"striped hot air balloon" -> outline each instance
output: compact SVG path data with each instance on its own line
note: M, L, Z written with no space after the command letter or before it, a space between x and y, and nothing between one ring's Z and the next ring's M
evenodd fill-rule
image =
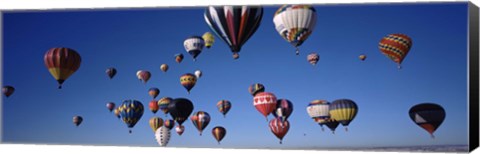
M350 123L355 117L358 111L358 108L355 102L351 100L347 99L339 99L334 101L330 104L329 111L331 118L337 121L344 126L346 131L348 131L348 127L347 127Z
M197 111L199 112L194 113L190 118L192 122L199 132L201 137L203 131L207 126L209 123L211 119L210 115L206 112L202 111Z
M409 111L409 115L412 121L413 121L419 126L425 130L430 134L433 139L434 137L433 133L439 128L439 127L443 122L446 116L445 109L444 111L443 107L437 104L433 103L422 103L411 107Z
M171 129L175 126L175 121L171 119L167 119L165 120L164 121L164 126L166 127L170 130Z
M197 77L194 75L190 73L187 73L183 75L180 78L180 82L183 87L187 90L188 94L190 94L190 90L194 87L197 81Z
M328 119L330 119L329 108L330 104L328 101L324 100L312 100L314 101L310 102L306 109L310 117L321 126L323 132L324 130L323 125L325 125L326 124Z
M267 120L268 122L268 120L267 116L275 110L277 102L276 96L272 93L266 92L261 92L256 94L253 100L253 104L258 111L263 115L264 115Z
M255 83L255 84L250 85L248 90L252 96L254 96L258 93L260 92L264 92L265 90L265 89L264 85L259 83Z
M231 107L231 102L227 100L222 100L216 103L218 104L216 105L220 113L221 112L225 118L226 113L227 114Z
M168 106L172 101L173 99L169 97L164 97L160 99L159 99L157 103L159 108L165 115L166 117L169 112L168 110Z
M79 69L81 62L81 56L73 49L61 47L57 48L52 48L45 53L44 57L44 61L46 66L51 74L57 81L59 85L58 88L61 89L64 82L66 80L74 73Z
M154 132L159 128L163 126L164 122L162 118L158 117L153 117L149 120L149 124L153 131Z
M283 121L279 118L274 118L269 122L269 126L271 130L271 132L281 141L278 143L282 144L282 141L284 137L287 133L289 129L290 125L288 121Z
M310 53L307 57L307 61L314 66L316 65L320 58L318 54L316 53Z
M148 94L154 99L159 95L160 91L158 88L153 87L149 89Z
M212 134L217 141L219 145L220 143L220 142L226 135L226 130L225 128L220 126L217 126L212 129Z
M125 100L121 106L119 106L120 115L121 115L123 122L127 125L130 130L129 129L129 133L132 133L131 129L132 129L141 118L142 117L144 112L144 108L143 104L139 101L135 100Z
M276 29L279 34L287 41L296 48L296 55L298 55L299 51L298 47L302 45L304 41L308 38L313 31L315 27L317 19L316 11L314 7L310 5L283 5L276 11L273 20Z
M260 6L209 6L205 11L204 17L211 30L229 46L231 50L234 55L234 59L237 59L239 57L238 53L240 52L241 48L254 33L255 33L259 26L263 15L263 8Z
M409 51L412 46L412 39L408 36L404 34L391 34L387 36L386 36L380 40L379 47L380 51L386 56L396 63L397 63L399 69L401 69L401 64L409 52Z

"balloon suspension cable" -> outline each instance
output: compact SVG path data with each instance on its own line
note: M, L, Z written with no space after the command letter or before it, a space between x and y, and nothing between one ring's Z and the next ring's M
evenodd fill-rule
M397 67L400 71L402 68L403 67L399 64L398 63Z
M431 135L431 138L434 139L435 139L435 137L432 133Z
M348 127L345 127L345 131L348 132Z
M202 132L200 130L200 136L202 136Z
M196 58L194 58L193 61L196 62Z
M62 84L59 84L58 89L62 89Z
M227 115L223 114L223 117L226 118L226 116Z
M282 144L282 140L280 140L279 143Z
M295 51L296 55L299 55L299 49L300 48L296 47L296 53Z
M335 131L332 131L332 134L335 134Z
M324 131L324 129L322 125L321 129L323 133Z
M133 133L132 132L132 130L129 130L129 134Z
M267 116L265 117L267 122L268 122L268 117Z

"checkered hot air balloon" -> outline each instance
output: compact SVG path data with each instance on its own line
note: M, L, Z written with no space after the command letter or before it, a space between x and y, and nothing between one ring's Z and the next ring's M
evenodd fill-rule
M231 102L227 100L222 100L216 103L218 104L216 105L219 111L220 112L222 113L224 117L225 117L228 112L231 108Z
M74 73L79 69L81 62L81 58L79 54L73 49L61 47L57 48L52 48L45 53L44 57L44 61L46 66L51 74L57 81L59 85L58 88L61 89L64 82L66 80Z
M399 69L401 69L401 64L409 52L409 51L412 46L412 39L408 36L404 34L391 34L387 36L386 36L380 40L379 44L379 48L382 53L396 63L397 63Z
M257 30L261 22L263 15L263 8L260 6L209 6L205 11L204 15L206 22L212 31L227 44L230 48L233 55L234 59L238 59L241 48Z
M310 5L283 5L276 11L273 20L276 29L279 34L287 41L296 48L296 55L299 55L299 48L303 43L310 35L313 31L315 27L317 19L316 11L314 7Z

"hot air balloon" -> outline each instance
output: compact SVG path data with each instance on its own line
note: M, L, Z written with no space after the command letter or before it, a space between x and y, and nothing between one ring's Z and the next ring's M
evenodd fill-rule
M184 57L183 54L180 53L178 54L173 55L175 56L175 60L177 63L181 63Z
M268 120L267 116L275 110L277 102L276 96L272 93L266 92L261 92L256 94L253 100L253 104L258 111L264 115L267 120L268 122Z
M273 21L275 25L275 28L280 35L293 46L296 48L296 55L299 55L299 46L301 46L305 40L309 39L308 38L315 28L317 17L316 11L314 7L309 5L283 5L275 12L274 16Z
M168 109L170 114L175 121L180 125L182 125L184 121L188 119L194 108L193 103L189 100L185 98L179 98L175 99L169 104Z
M180 136L182 135L185 129L186 128L182 125L178 125L177 127L176 125L175 131L176 129L176 133Z
M162 64L160 67L161 71L166 72L168 71L169 67L167 64Z
M216 105L218 109L223 115L225 118L226 113L227 114L231 107L231 102L227 100L222 100L216 103L218 104Z
M149 124L153 131L154 132L159 128L163 126L164 122L162 118L157 117L153 117L149 120Z
M142 103L140 101L136 100L125 100L119 108L120 114L124 123L127 125L130 130L129 129L129 133L132 133L131 129L132 129L141 118L143 115L144 111L144 107Z
M412 45L412 39L408 36L404 34L391 34L382 38L379 44L379 48L382 53L389 58L394 61L398 65L398 69L401 69L401 64L408 53Z
M265 90L265 88L263 84L257 83L255 84L253 84L249 86L249 89L248 89L251 95L254 96L258 93L260 92L264 92Z
M81 62L81 58L79 54L74 50L73 49L60 47L61 48L52 48L45 53L44 57L44 61L46 66L51 74L57 81L59 85L58 88L61 89L64 81L66 80L74 73L79 69Z
M213 34L209 33L211 32L207 32L201 37L204 39L205 43L205 47L208 49L212 46L214 42L214 38Z
M137 71L136 75L138 79L142 81L144 83L148 82L149 78L150 80L151 74L149 71L142 70L138 70L140 71Z
M190 36L192 37L188 37L184 42L184 46L186 51L192 56L194 61L196 61L197 56L202 52L203 48L205 45L205 43L202 37L198 36Z
M156 114L156 113L159 109L158 102L155 100L153 100L149 102L149 107L150 111L154 114Z
M355 117L358 111L358 108L355 102L351 100L347 99L340 99L332 102L329 107L329 111L331 118L337 121L344 126L346 131L348 131L348 129L347 127L349 124Z
M150 96L154 99L159 95L160 91L158 88L152 87L154 88L150 88L148 92Z
M433 139L434 137L433 133L439 128L439 127L443 122L446 116L445 109L444 111L443 107L437 104L433 103L422 103L414 106L410 108L409 113L410 118L419 126L424 129L430 134Z
M202 72L200 70L196 70L194 73L197 78L197 79L201 77L202 76Z
M283 121L286 121L293 111L293 105L290 100L284 99L280 99L276 101L276 107L272 113L274 117L281 117L279 118Z
M117 71L115 68L111 67L112 68L108 68L106 71L107 76L111 79L116 75Z
M324 100L315 100L311 102L310 102L306 109L309 116L313 119L321 126L322 130L323 131L324 131L323 124L324 126L327 122L326 120L330 119L329 108L330 104L328 101Z
M107 109L108 109L111 113L115 107L115 104L112 102L110 102L106 104Z
M78 127L83 121L83 118L80 116L74 116L73 119L73 123L76 124L74 125Z
M359 58L362 62L363 61L367 58L366 55L363 54L359 56Z
M210 115L206 112L202 111L197 111L199 112L194 113L190 118L192 122L199 132L201 137L202 133L202 132L206 127L209 123L211 118L210 119Z
M212 129L212 134L217 141L219 145L220 143L220 141L224 138L226 134L226 130L225 128L220 126L217 126Z
M160 99L157 103L159 107L159 108L166 116L169 112L168 110L168 106L172 101L173 99L169 97L164 97Z
M320 57L319 56L317 53L310 53L307 57L307 61L314 66L316 65L319 60Z
M168 128L169 130L173 128L175 125L175 121L170 119L166 119L165 121L164 119L164 126Z
M159 145L164 147L167 146L168 143L170 139L171 134L170 133L170 129L169 129L164 126L163 126L159 128L155 131L155 136L157 141Z
M2 88L2 92L7 98L11 95L12 95L15 90L15 88L11 86L5 86Z
M119 120L121 118L120 111L118 107L114 109L114 114Z
M188 94L190 94L190 90L195 86L197 79L198 78L194 75L190 73L187 73L183 75L180 78L180 82L183 87L187 90Z
M288 121L283 121L279 118L275 118L271 120L270 119L269 126L270 128L272 133L279 139L280 139L280 144L282 144L283 137L285 136L289 129L290 124L289 123Z
M338 126L340 123L337 121L333 119L326 119L328 120L324 120L324 124L332 131L332 134L335 134L335 130Z
M258 28L260 24L263 14L263 8L260 6L211 6L206 9L204 16L206 21L212 31L219 37L229 46L235 57L239 57L238 53L240 52L241 48L247 41L255 32Z

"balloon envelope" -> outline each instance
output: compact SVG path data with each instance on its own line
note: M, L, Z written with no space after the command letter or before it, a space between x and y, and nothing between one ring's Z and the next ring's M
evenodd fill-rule
M194 75L190 73L187 73L183 75L180 78L180 82L182 86L186 89L189 94L190 92L190 91L195 85L197 81L197 77Z
M160 67L160 68L163 72L167 72L169 68L170 67L166 64L162 64Z
M290 100L284 99L279 99L278 101L277 99L276 107L272 113L274 117L281 117L279 118L283 121L286 121L293 111L293 105Z
M138 70L136 74L138 79L142 81L144 83L148 82L149 78L150 80L151 74L149 71L142 70Z
M217 141L219 145L220 143L220 141L224 138L226 134L226 130L225 128L220 126L217 126L212 129L212 134Z
M319 60L320 57L319 56L317 53L310 53L307 57L307 61L311 64L315 66Z
M174 57L175 55L175 60L177 63L181 63L184 57L183 54L179 53L181 54L175 54Z
M425 130L430 134L431 134L433 138L433 134L439 127L443 122L446 116L445 109L444 111L443 107L437 104L433 103L422 103L412 106L409 111L409 115L412 121Z
M188 119L194 108L193 104L189 99L183 98L179 98L175 99L169 104L168 109L170 114L175 121L180 125L182 125L184 121Z
M12 95L15 90L16 89L12 86L5 86L3 87L2 88L2 92L7 98L11 95Z
M380 51L386 56L396 63L397 63L399 69L400 67L401 69L401 64L409 52L410 49L412 45L412 39L408 36L404 34L391 34L389 35L384 37L380 40L379 47Z
M168 129L172 129L175 125L175 121L171 119L167 119L165 120L164 121L164 126L168 128Z
M106 104L107 109L108 109L111 113L115 107L115 104L112 102L110 102Z
M77 127L83 122L83 118L80 116L74 116L73 118L73 122Z
M231 107L231 102L227 100L222 100L218 102L217 103L217 107L220 113L221 112L224 116L227 114Z
M274 118L269 122L269 126L271 130L272 133L279 139L280 139L280 144L282 144L282 141L284 137L287 133L290 125L288 121L283 121L279 118Z
M211 118L209 114L207 112L201 111L197 111L199 112L194 113L190 118L193 124L197 129L199 131L200 135L202 135L202 131L206 128L209 123Z
M264 92L265 90L265 89L264 85L259 83L255 83L255 84L250 85L248 91L249 89L250 94L253 96L254 96L258 93L260 92Z
M150 88L148 92L150 96L154 99L159 95L160 91L158 88L152 87L154 88Z
M52 48L45 53L44 58L44 62L46 66L51 74L57 81L59 85L58 89L61 89L63 82L66 80L74 73L79 69L81 62L81 56L75 50L68 48L61 47L59 48Z
M198 36L190 36L192 37L188 37L184 42L184 46L186 51L193 57L194 61L195 61L198 55L202 52L203 48L205 45L205 43L202 37Z
M276 96L272 93L266 92L259 92L261 93L257 93L253 99L253 104L258 111L267 118L267 116L275 110L277 102Z
M169 97L164 97L160 99L157 103L159 107L159 108L164 114L168 114L169 113L168 109L168 105L173 101L173 99Z
M164 126L163 126L159 128L155 131L155 136L157 141L159 145L164 147L167 146L168 143L170 139L171 134L170 133L170 129L169 129Z
M213 34L209 33L211 32L206 32L206 34L205 32L203 36L202 34L202 38L203 38L205 42L205 46L207 49L211 47L212 46L214 42L214 38Z
M164 122L162 118L157 117L153 117L149 120L149 124L153 131L154 132L159 128L163 126Z
M107 76L111 79L116 75L117 71L115 68L111 67L112 68L108 68L106 71Z
M127 128L133 128L143 115L144 111L144 107L142 103L140 101L136 100L125 100L119 108L120 114L124 123L129 127Z
M176 129L176 133L180 136L182 135L185 129L186 128L182 125L178 125L177 127L176 125L175 131Z
M351 121L355 118L358 111L358 108L355 102L351 100L347 99L339 99L332 102L329 107L329 111L331 118L337 121L344 126L348 126Z

